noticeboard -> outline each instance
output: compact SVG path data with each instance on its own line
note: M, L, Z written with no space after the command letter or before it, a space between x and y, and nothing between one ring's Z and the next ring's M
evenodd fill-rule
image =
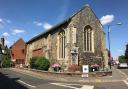
M83 73L89 73L89 65L83 65Z

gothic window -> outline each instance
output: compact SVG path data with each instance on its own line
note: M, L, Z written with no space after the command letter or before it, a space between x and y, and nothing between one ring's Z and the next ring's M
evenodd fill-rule
M78 30L74 27L73 29L72 27L72 42L75 43L76 43L76 30Z
M88 24L86 27L85 25L84 32L84 38L83 36L84 40L84 51L92 52L93 50L93 33L92 29Z
M65 32L63 31L62 30L59 34L59 58L65 58Z

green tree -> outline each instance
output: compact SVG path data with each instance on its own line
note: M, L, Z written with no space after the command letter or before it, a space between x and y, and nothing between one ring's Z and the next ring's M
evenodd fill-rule
M11 60L10 51L7 46L5 46L3 55L2 56L2 62L1 60L2 64L2 67L10 67L11 65Z
M2 67L6 68L11 66L11 61L5 58L6 59L2 60Z
M118 57L119 62L121 63L125 63L126 61L126 59L124 55L122 55Z

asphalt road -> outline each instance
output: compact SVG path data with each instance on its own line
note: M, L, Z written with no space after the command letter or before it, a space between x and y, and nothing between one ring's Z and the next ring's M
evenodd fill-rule
M37 76L33 76L26 74L17 72L7 69L0 69L0 89L128 89L128 85L123 82L124 81L112 82L105 82L89 83L79 83L75 82L77 83L62 82L58 81L38 78Z
M128 77L128 69L118 69L127 75Z

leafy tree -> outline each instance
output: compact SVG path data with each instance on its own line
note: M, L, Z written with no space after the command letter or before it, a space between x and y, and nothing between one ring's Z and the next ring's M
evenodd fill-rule
M11 60L9 60L5 58L6 59L2 60L2 67L6 68L11 66Z
M121 55L121 57L120 55L118 59L120 63L125 63L126 61L126 59L124 55Z
M4 52L2 56L2 62L1 60L2 66L3 67L10 67L11 65L11 60L10 51L6 45L4 51Z

